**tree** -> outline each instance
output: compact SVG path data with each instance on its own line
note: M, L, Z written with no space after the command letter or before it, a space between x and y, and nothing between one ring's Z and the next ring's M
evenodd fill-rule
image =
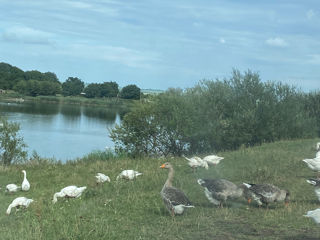
M4 165L9 165L12 163L17 163L26 160L27 154L27 152L23 150L26 146L24 142L22 137L19 137L17 133L20 129L20 127L18 123L11 123L9 122L5 119L0 117L0 163Z
M36 70L31 70L33 71L26 71L25 74L25 79L28 80L36 80L40 81L43 80L44 76L41 72Z
M61 84L59 82L51 81L42 81L40 82L39 83L39 95L44 95L46 96L51 95L55 95L61 92Z
M123 151L136 155L166 155L171 154L175 155L204 153L236 149L243 145L250 146L285 139L308 138L316 136L319 131L317 120L319 119L319 100L318 95L306 96L292 87L280 83L262 82L258 74L248 71L243 74L235 70L230 79L210 81L204 80L194 87L187 90L171 89L154 97L152 101L140 102L130 113L126 114L120 126L116 126L111 133L111 137L115 143L115 150Z
M82 82L79 78L75 77L69 77L62 85L62 94L65 96L74 96L78 95L83 91L84 87L84 82Z
M117 96L119 92L118 84L115 82L104 82L104 83L100 85L101 93L100 91L100 96L103 97L117 97Z
M140 95L141 91L140 88L135 85L128 85L121 89L120 97L126 99L138 99L136 100L140 99Z
M54 82L60 83L55 73L50 72L47 72L43 73L43 78L45 81Z
M84 90L85 94L85 95L87 98L91 98L100 97L100 91L101 93L100 84L92 83L87 86L86 86Z
M26 94L30 96L35 96L39 95L40 89L40 82L36 80L29 80L28 82L27 80L26 87Z

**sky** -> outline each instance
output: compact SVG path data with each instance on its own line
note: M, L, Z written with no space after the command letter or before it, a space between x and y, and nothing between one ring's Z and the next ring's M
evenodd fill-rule
M320 0L270 0L266 1L246 0L200 0L194 1L186 0L50 0L0 0L0 62L8 63L25 71L36 70L43 72L54 72L62 83L69 77L77 77L86 83L100 83L114 81L123 87L132 83L143 89L191 88L204 79L210 80L230 78L233 70L258 72L262 81L279 81L296 87L307 92L320 90Z

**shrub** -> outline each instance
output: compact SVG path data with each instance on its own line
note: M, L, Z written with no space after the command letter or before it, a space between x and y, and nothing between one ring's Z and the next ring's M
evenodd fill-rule
M110 134L118 151L125 151L134 155L165 155L172 154L176 155L219 151L223 150L236 149L243 145L248 146L284 139L315 137L317 133L317 127L316 118L305 109L306 95L297 91L294 87L272 82L262 83L258 74L248 71L242 74L238 71L234 70L230 79L212 81L204 80L194 87L184 91L180 89L171 89L149 101L137 104L133 111L126 115L121 125L114 128Z
M27 156L27 152L23 150L26 146L27 145L23 142L23 138L18 136L18 132L20 128L19 124L15 123L11 123L6 120L7 119L1 118L0 119L0 163L4 165L9 165L12 163L16 163L20 162L25 161Z

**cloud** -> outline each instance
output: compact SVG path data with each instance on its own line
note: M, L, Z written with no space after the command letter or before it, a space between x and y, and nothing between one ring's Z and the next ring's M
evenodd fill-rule
M97 3L91 4L80 1L65 1L64 4L65 2L66 7L70 7L72 9L88 10L90 11L102 13L106 14L109 16L118 16L118 10L112 7L107 7L106 4L101 4ZM104 3L106 3L109 4L113 2L108 2L108 1Z
M136 50L123 47L111 46L97 45L93 46L86 44L81 43L79 44L73 44L62 50L55 52L55 54L60 54L75 57L85 58L87 60L91 59L102 60L118 63L131 67L135 67L146 68L151 67L154 62L160 60L157 54L149 52L144 52Z
M307 18L307 19L311 20L315 15L315 12L311 9L309 10L308 10L306 14Z
M224 38L220 38L219 41L221 44L225 44L225 42L226 42Z
M50 38L52 38L53 34L46 32L27 27L13 27L9 29L7 29L2 33L2 37L5 41L12 42L20 42L28 44L51 44L50 42Z
M311 64L320 65L320 54L311 54L307 56L311 58L307 61Z
M277 38L270 38L265 41L267 45L278 47L286 47L288 45L286 41L284 39L276 37Z

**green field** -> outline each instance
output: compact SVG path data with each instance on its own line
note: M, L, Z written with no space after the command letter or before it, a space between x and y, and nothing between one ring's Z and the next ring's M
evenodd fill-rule
M1 185L0 202L0 239L122 239L226 239L320 239L320 228L310 219L303 217L306 212L320 206L311 186L304 179L316 176L301 160L315 156L315 144L320 139L309 139L307 140L283 141L250 148L244 148L237 151L217 153L225 158L216 168L212 166L209 170L201 169L193 173L183 158L166 159L109 159L93 154L81 161L64 164L55 164L34 162L24 165L17 165L0 169L0 181ZM227 203L224 208L218 208L211 205L206 198L202 188L195 182L198 177L225 178L239 184L243 182L258 183L271 183L291 191L291 201L287 209L283 203L271 204L269 209L259 208L253 203L249 207L244 199ZM167 171L158 167L168 159L173 164L176 171L174 185L183 190L195 206L184 214L173 218L165 208L159 193L167 177ZM67 185L88 186L81 199L59 199L56 204L52 204L52 195ZM28 209L16 212L13 208L12 214L6 217L5 212L12 200L19 196L26 196L35 200ZM31 188L29 192L5 193L5 185L9 183L21 184L23 176L21 169L26 169ZM124 169L136 169L144 174L133 181L115 181L116 176ZM94 176L98 172L103 172L111 178L111 183L96 185Z

